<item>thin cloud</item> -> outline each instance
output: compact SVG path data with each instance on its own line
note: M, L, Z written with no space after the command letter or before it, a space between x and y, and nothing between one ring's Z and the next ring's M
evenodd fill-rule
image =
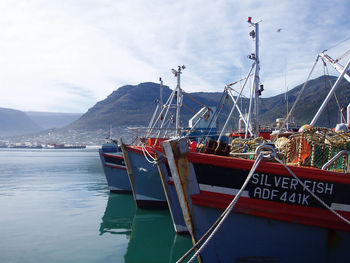
M269 0L259 3L255 1L234 1L222 0L205 3L197 0L179 1L173 2L154 0L146 2L141 0L123 1L35 1L15 3L9 0L0 2L2 13L0 17L0 58L2 62L0 66L0 85L6 94L0 97L0 106L26 110L67 111L84 112L122 85L151 81L156 82L160 76L164 79L165 84L175 88L176 80L171 73L171 69L183 64L187 67L182 74L182 87L187 91L221 91L224 85L244 77L248 71L252 61L246 58L255 49L248 32L253 29L245 22L248 16L252 16L254 21L260 21L260 40L261 80L265 86L264 97L278 94L285 91L285 79L289 89L304 82L318 53L333 46L328 52L337 57L350 48L349 44L343 43L341 49L336 52L335 45L350 35L350 30L348 18L349 8L343 1L275 1ZM51 98L58 98L65 103L60 103ZM74 83L65 86L61 83ZM85 97L79 93L86 93Z

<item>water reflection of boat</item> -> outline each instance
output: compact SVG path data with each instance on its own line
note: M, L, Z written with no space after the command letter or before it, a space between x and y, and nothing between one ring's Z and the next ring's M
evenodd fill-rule
M130 195L110 194L108 200L104 215L103 214L102 221L99 231L100 231L100 236L107 232L113 234L124 234L130 236L131 234L132 224L135 213L135 206L134 201L132 196Z
M174 232L171 219L168 210L152 210L154 211L137 209L133 220L131 235L127 251L124 257L124 263L149 262L155 263L158 262L175 262L191 245L191 241L189 237L178 236Z

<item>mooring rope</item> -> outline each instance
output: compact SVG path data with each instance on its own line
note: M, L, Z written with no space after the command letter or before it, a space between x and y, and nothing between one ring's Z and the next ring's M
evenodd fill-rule
M308 188L295 174L285 163L276 157L274 157L275 160L285 167L288 172L294 177L303 188L304 189L309 193L319 202L327 209L334 214L340 219L344 221L346 223L350 225L350 221L345 218L328 205L321 199Z
M321 199L308 188L295 174L283 161L276 157L276 152L274 151L270 154L264 155L262 150L266 149L266 145L261 145L255 150L258 155L248 175L241 188L237 194L225 210L209 229L193 246L193 247L184 254L176 263L182 263L187 256L209 235L203 244L195 253L190 259L187 263L192 263L200 253L207 245L222 225L238 201L244 190L248 184L252 176L256 170L258 166L263 159L275 159L279 163L284 166L287 171L296 179L299 184L319 202L327 209L335 215L340 219L346 223L350 225L350 221L345 218L332 208L329 206ZM272 149L273 145L267 145L269 149Z
M193 246L188 252L177 261L177 263L181 263L208 235L211 231L212 232L205 242L203 244L190 259L188 263L195 261L194 260L198 255L207 245L214 235L219 229L231 211L238 201L243 192L250 180L255 171L263 158L263 153L259 153L259 154L254 163L246 179L241 188L237 194L226 209L225 210L209 229Z
M157 162L156 163L156 158L153 157L148 151L144 145L143 143L141 146L141 147L143 154L145 158L148 162L152 164L156 164ZM148 158L147 156L148 154Z

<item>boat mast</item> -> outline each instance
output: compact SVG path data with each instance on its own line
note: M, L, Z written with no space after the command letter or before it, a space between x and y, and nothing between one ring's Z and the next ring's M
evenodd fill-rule
M152 130L152 126L153 128L155 124L156 124L155 119L159 111L159 115L163 114L162 113L163 105L162 98L163 82L161 77L159 78L160 82L160 97L157 101L157 105L155 110L149 123L145 136L146 138L149 137Z
M184 64L183 66L178 66L178 70L172 69L173 74L177 77L176 96L176 116L175 120L176 128L176 134L177 136L181 136L181 125L180 120L181 122L180 115L182 103L182 96L180 84L180 76L182 73L181 71L185 69L185 68Z
M163 106L162 93L163 95L163 81L161 77L159 78L160 84L160 96L159 103L161 110Z
M251 113L252 107L252 100L254 100L254 105L255 115L253 128L254 130L254 136L257 137L259 136L259 97L261 94L262 88L262 86L260 90L259 83L259 73L260 67L259 62L260 64L259 55L259 22L255 23L252 22L252 18L248 16L248 20L247 22L253 26L254 30L250 32L250 36L252 37L255 42L255 52L247 57L253 60L254 60L255 64L251 96L247 123L250 124ZM249 137L248 136L248 129L246 129L245 138Z
M250 126L252 111L253 98L256 102L255 108L258 113L258 98L261 93L263 89L262 85L259 90L259 59L256 55L259 55L258 47L258 43L259 39L256 33L259 33L259 27L258 23L252 23L251 18L252 17L248 17L248 23L254 26L255 30L250 32L250 36L254 39L255 43L255 53L249 54L248 58L254 60L251 66L248 74L246 78L243 86L236 100L231 96L233 100L234 104L225 123L219 136L218 141L221 139L236 106L240 115L244 121L246 125L245 138L248 138L248 132L252 136L258 137L258 128L257 117L256 119L255 128L254 134L251 130L251 124ZM245 119L241 112L240 112L238 108L237 103L246 84L249 77L254 69L253 80L253 86L251 90L249 106L249 110L247 119ZM236 82L228 85L227 87L235 84ZM257 112L255 116L258 116Z

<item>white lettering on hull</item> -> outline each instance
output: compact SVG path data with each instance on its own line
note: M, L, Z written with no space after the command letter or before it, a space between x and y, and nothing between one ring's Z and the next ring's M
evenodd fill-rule
M305 205L309 205L308 200L310 196L309 194L294 193L289 193L286 191L280 192L279 190L275 189L274 189L255 187L253 197L256 198L260 199L277 201L293 203L294 204Z
M288 190L292 190L296 191L297 189L298 183L297 179L289 177L285 177L273 175L254 173L252 177L251 183L258 186L263 187L270 187L280 189ZM307 188L314 193L333 195L333 184L325 182L319 181L304 180L303 182L306 187L302 190L305 191L307 190L305 188Z

